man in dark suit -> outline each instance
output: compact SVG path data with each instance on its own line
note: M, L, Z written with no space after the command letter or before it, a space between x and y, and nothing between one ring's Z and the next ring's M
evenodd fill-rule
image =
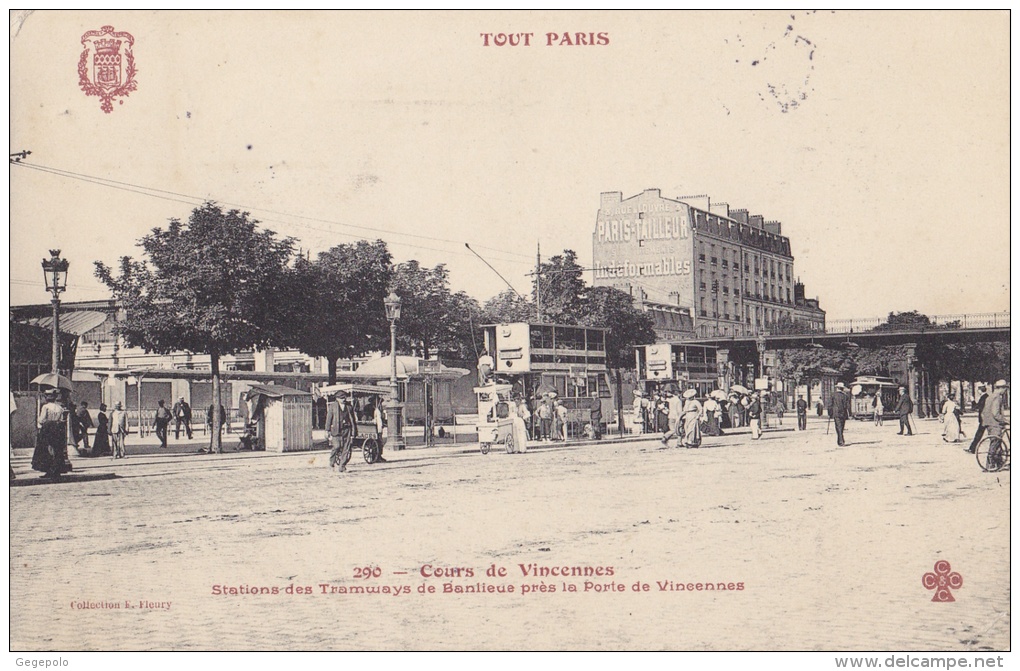
M186 401L182 395L173 407L172 411L175 422L175 440L179 440L182 423L188 439L192 439L192 430L191 426L192 416L192 411L190 406Z
M346 472L346 466L351 457L353 439L357 434L357 424L353 407L349 402L347 392L340 391L336 394L336 399L328 404L326 423L326 427L331 446L331 450L329 463L331 468L338 465L340 474Z
M807 426L807 410L808 406L806 401L804 400L803 396L799 396L796 405L798 424L798 430L806 430Z
M986 428L982 420L983 411L988 398L988 394L985 385L979 385L980 396L977 402L976 407L978 418L978 427L976 431L972 442L969 448L964 448L971 453L975 453L976 447L981 440L986 430Z
M899 416L900 426L900 430L897 435L903 435L905 430L907 436L913 435L910 423L909 418L913 410L913 405L912 401L907 393L906 387L901 386L899 389L899 396L894 411Z
M844 384L842 382L837 383L835 392L831 398L829 404L829 414L836 428L837 440L837 446L845 446L844 435L844 429L846 420L851 416L851 401Z

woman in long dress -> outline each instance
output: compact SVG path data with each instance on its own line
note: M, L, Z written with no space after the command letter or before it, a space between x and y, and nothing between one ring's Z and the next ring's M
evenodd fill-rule
M109 434L108 429L109 419L107 415L107 406L104 404L100 404L100 410L97 419L97 429L93 441L90 456L94 457L108 455L110 451Z
M703 408L700 402L696 398L696 392L693 388L684 392L683 396L685 400L681 413L681 420L683 428L683 445L688 448L695 448L700 446L702 437L701 432L700 423L703 412Z
M514 451L518 453L523 453L527 451L527 442L528 438L527 427L527 420L530 419L530 413L523 399L518 399L516 402L515 410L512 416L512 432L514 443Z
M947 442L960 442L961 438L961 429L960 420L958 414L958 406L955 400L955 395L950 393L943 405L940 420L944 423L943 440Z

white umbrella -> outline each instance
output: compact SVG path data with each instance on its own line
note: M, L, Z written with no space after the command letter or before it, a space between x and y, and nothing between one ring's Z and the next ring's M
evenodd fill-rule
M739 384L735 384L730 387L730 391L734 391L743 394L748 394L751 392L746 388Z
M41 386L46 386L65 389L70 391L73 390L73 383L67 378L61 375L54 373L47 373L38 376L31 381L30 384L37 384Z

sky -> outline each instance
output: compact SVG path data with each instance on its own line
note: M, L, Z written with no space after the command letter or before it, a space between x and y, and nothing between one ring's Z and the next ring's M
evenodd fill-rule
M38 12L11 22L10 151L31 150L24 164L10 168L10 299L12 304L47 303L40 262L55 247L71 262L66 301L108 298L109 292L93 277L93 262L139 255L138 238L207 199L241 208L312 254L358 238L385 239L396 259L448 264L452 286L483 301L506 288L502 280L464 247L467 242L524 294L528 292L538 244L544 258L571 248L589 268L600 192L622 190L624 198L657 187L666 198L701 194L780 222L792 245L795 272L833 320L915 309L933 315L1009 310L1009 14L1005 12L574 12L570 13ZM107 25L133 35L137 88L108 114L78 86L83 33ZM528 46L495 46L498 33L530 34Z

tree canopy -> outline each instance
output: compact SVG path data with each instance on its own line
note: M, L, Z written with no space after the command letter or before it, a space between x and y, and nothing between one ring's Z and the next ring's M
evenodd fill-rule
M100 260L95 263L95 276L107 285L126 310L126 318L116 328L129 345L162 354L180 350L208 354L211 360L214 403L219 403L219 357L245 349L262 347L286 341L286 312L279 307L287 293L288 265L294 251L292 238L277 238L273 231L261 229L248 213L237 210L223 211L217 204L208 202L194 209L186 223L173 218L165 229L157 227L139 241L145 258L139 261L123 256L117 274ZM219 413L213 413L214 424L212 448L219 452Z
M392 258L385 242L378 240L371 242L363 241L338 245L318 255L314 262L298 257L293 269L286 309L289 314L287 321L287 344L309 355L328 359L329 384L336 383L337 359L360 356L370 351L389 351L389 326L383 301L388 292L392 276Z

